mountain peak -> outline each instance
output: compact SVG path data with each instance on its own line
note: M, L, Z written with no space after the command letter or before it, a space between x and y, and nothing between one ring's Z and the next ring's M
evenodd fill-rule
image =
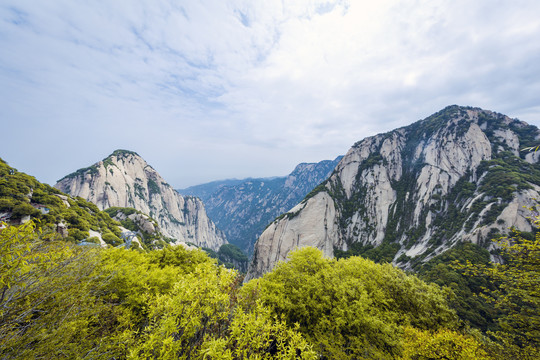
M148 215L157 221L164 235L178 242L187 242L217 250L226 242L223 235L208 218L203 204L199 199L190 197L183 197L179 194L141 157L137 153L127 150L116 150L107 158L87 168L80 169L60 180L54 187L74 196L79 196L97 205L100 211L111 207L131 207Z
M113 152L113 153L106 158L109 158L113 156L120 157L125 157L130 155L139 157L141 156L137 153L133 151L122 149L118 149L114 151Z
M498 234L505 234L512 225L523 231L532 231L525 208L534 205L534 199L540 197L540 153L525 153L519 149L537 145L540 134L538 128L502 114L477 108L452 105L422 120L390 132L369 137L357 142L337 166L330 178L298 205L269 225L257 241L252 264L246 278L259 276L272 268L277 261L286 259L287 253L294 248L306 246L318 246L328 257L338 254L371 256L374 260L392 262L405 268L411 268L461 242L470 241L494 251L491 240Z

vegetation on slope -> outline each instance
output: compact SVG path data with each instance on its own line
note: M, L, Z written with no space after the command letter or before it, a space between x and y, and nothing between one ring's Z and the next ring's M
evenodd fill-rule
M56 229L58 224L65 224L68 231L66 241L79 242L89 237L89 229L99 232L112 243L121 243L119 224L106 213L101 211L93 204L79 197L73 198L46 184L41 183L32 176L19 172L0 159L0 213L5 214L6 219L11 222L17 223L26 217L39 220L40 227Z
M246 273L248 267L249 259L245 253L237 246L233 244L223 244L217 252L211 249L205 247L201 248L212 258L217 259L219 265L223 265L227 268L231 269L235 269L242 273Z
M334 200L340 214L339 222L343 238L347 243L348 252L337 251L338 256L343 257L358 255L368 257L377 261L392 261L399 250L411 249L430 229L429 249L414 259L403 257L401 262L408 262L414 266L461 231L469 233L479 227L490 225L504 226L497 218L517 194L540 184L540 164L525 161L525 153L516 154L510 143L504 139L505 131L512 131L516 136L520 146L531 146L539 132L536 127L527 125L517 120L511 120L503 115L471 107L449 106L436 114L401 129L404 135L404 143L401 153L403 172L399 179L391 182L397 198L388 211L389 217L385 230L384 239L378 248L358 244L359 240L369 234L374 235L375 227L370 227L364 199L371 185L362 183L360 179L364 170L386 165L380 153L375 151L359 165L355 188L349 198L345 193L339 178L323 183L307 196L312 196L321 191L327 191ZM436 187L419 217L419 223L414 225L414 212L419 200L416 196L420 172L425 165L424 159L415 153L418 146L435 135L442 138L457 139L469 130L472 122L466 119L470 110L476 111L478 116L477 122L490 142L492 151L491 159L482 161L473 174L470 170L450 188L448 194L443 194L441 186ZM366 226L360 231L349 228L353 218L362 219ZM480 245L488 245L495 232L479 239ZM396 132L378 135L382 140ZM428 229L425 218L433 219Z

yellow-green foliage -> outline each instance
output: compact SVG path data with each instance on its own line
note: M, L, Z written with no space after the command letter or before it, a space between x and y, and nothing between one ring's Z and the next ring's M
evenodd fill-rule
M36 231L32 222L19 227L9 226L0 232L0 359L31 359L36 358L59 359L145 359L149 358L166 359L221 359L220 352L235 359L290 359L295 358L314 359L314 352L298 332L271 316L267 310L257 306L243 309L237 305L236 296L239 280L235 272L218 266L201 251L189 251L181 247L170 248L150 253L117 249L96 249L75 246L61 241L43 241L44 235Z
M263 360L278 359L317 359L317 354L305 340L299 332L297 326L288 327L286 323L273 317L270 311L258 304L252 312L245 312L238 308L229 327L229 336L225 338L215 338L205 343L202 349L203 359L221 359L225 360L242 359L259 359Z
M481 343L477 341L474 337L461 334L457 332L446 329L440 329L434 332L421 330L410 327L406 327L404 337L404 349L402 357L399 359L406 360L434 360L438 359L453 360L488 360L493 358L488 356Z
M33 224L29 223L18 228L8 227L0 231L1 270L0 275L0 359L56 358L74 358L95 347L99 347L98 340L102 332L96 317L107 312L107 304L99 300L99 288L108 281L99 273L95 272L95 268L99 262L98 253L91 251L84 252L80 247L69 246L59 241L42 241L42 237L35 233Z
M428 284L388 264L380 265L362 258L326 259L318 249L306 248L292 253L288 262L281 263L270 273L241 287L241 279L235 271L219 266L201 250L190 251L180 246L149 252L81 247L60 240L54 232L40 232L31 222L21 226L8 226L0 232L0 359L50 358L55 359L207 359L443 359L538 358L538 241L521 241L504 249L506 264L493 267L473 267L470 273L494 279L499 289L489 294L503 313L501 329L490 342L476 332L459 333L455 314L446 306L447 290Z
M514 237L501 239L497 241L501 248L504 264L473 264L469 262L460 268L471 276L484 278L491 283L491 289L484 288L483 297L501 314L497 320L500 330L488 333L499 345L495 351L501 358L540 359L540 232L536 232L534 240L529 240L523 237L518 231L514 231ZM540 215L536 215L532 220L536 228L540 227ZM538 214L538 209L533 209Z
M410 276L389 264L381 265L369 260L356 257L337 260L324 258L319 250L312 248L304 248L291 253L288 262L279 263L274 270L259 280L253 280L241 289L245 302L257 298L277 315L281 315L288 324L298 324L300 331L315 345L315 349L328 359L390 358L400 354L402 347L402 334L404 326L413 326L420 329L437 329L443 327L454 328L457 324L455 315L446 304L446 293L435 285L428 285L414 276Z

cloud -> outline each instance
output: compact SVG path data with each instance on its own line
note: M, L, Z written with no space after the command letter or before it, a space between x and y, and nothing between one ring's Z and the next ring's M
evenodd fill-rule
M481 106L540 125L538 96L540 84L540 4L535 1L376 1L227 1L209 0L193 2L159 1L97 1L86 3L59 0L43 2L7 0L0 7L0 44L4 52L0 60L0 115L4 132L11 134L0 146L0 156L50 183L69 172L96 161L120 146L138 151L172 183L181 186L226 177L286 175L299 162L333 158L364 137L409 124L450 104ZM46 142L47 152L37 150Z

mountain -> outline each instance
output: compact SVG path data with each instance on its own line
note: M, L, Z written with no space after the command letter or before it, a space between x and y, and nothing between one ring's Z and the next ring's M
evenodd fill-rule
M254 179L248 179L232 185L231 180L209 183L190 188L192 192L201 197L205 203L209 217L224 231L229 242L236 245L248 253L252 253L253 245L266 226L277 216L291 208L316 186L329 177L341 157L334 160L327 160L316 163L303 163L296 166L292 173L285 177L278 177ZM208 195L208 188L215 188L214 192Z
M307 195L303 201L271 223L258 240L246 279L257 277L270 270L279 261L285 259L290 250L298 247L313 246L322 250L326 256L364 255L379 261L391 261L402 268L411 268L461 242L472 242L494 251L491 239L513 227L527 232L533 230L527 218L530 213L524 206L532 206L540 191L539 152L524 152L519 149L539 144L540 132L536 127L498 113L475 108L454 105L412 125L370 137L356 143L339 163L330 178Z
M107 158L87 168L81 169L59 180L55 187L71 195L81 197L95 204L101 210L113 207L130 207L149 215L156 220L162 233L167 237L174 239L176 243L192 243L196 245L216 250L226 243L224 235L207 216L204 206L201 200L195 197L180 195L149 165L135 152L124 150L116 150Z
M117 246L121 244L122 230L117 222L112 219L108 214L100 210L93 204L83 199L72 197L48 185L37 181L34 177L18 171L14 168L9 166L4 160L0 159L0 222L17 225L33 220L38 220L35 224L45 232L48 236L55 233L60 237L69 242L79 243L92 238L96 244ZM0 229L4 226L0 224Z
M178 192L183 195L194 196L199 197L204 202L208 200L214 193L218 191L222 188L226 186L233 186L244 182L246 179L242 180L238 179L226 179L224 180L219 180L211 182L193 186L183 189L177 189Z

